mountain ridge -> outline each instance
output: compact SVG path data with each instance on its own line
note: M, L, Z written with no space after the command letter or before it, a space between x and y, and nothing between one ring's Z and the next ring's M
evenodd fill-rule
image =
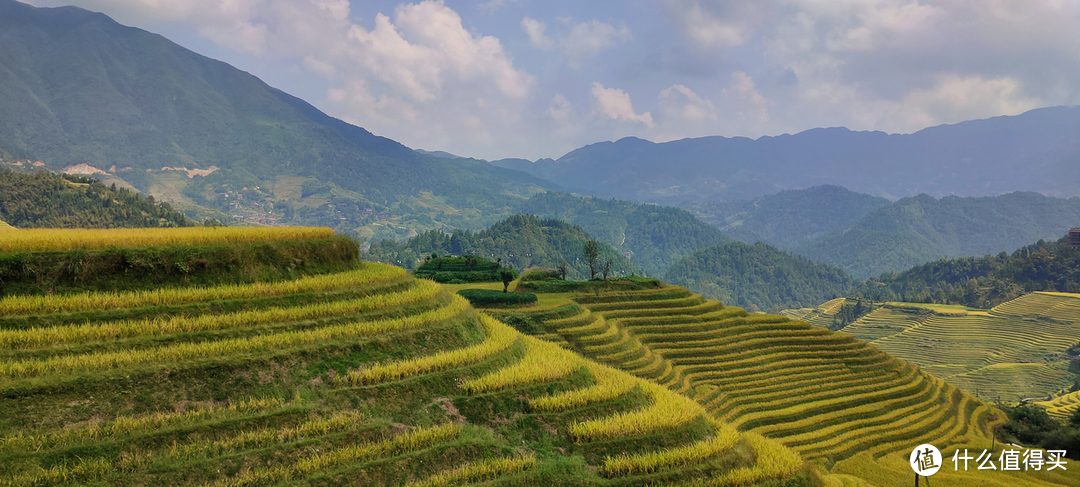
M492 161L497 165L521 170L574 190L674 205L693 200L749 199L786 189L799 189L828 183L891 199L925 193L939 197L949 195L984 196L1019 190L1037 191L1050 196L1068 197L1080 194L1080 143L1072 136L1080 130L1080 106L1061 106L1035 109L1019 114L928 127L910 134L889 134L879 131L853 131L844 127L814 128L792 134L751 138L711 136L656 143L634 137L590 144L574 150L555 160L525 164L520 160Z

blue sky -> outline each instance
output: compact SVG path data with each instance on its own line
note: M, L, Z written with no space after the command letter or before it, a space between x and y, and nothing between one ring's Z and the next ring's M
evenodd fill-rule
M767 0L748 2L704 0L550 1L522 0L446 1L271 0L31 0L37 6L74 5L106 13L122 23L153 31L197 52L230 63L345 120L413 147L491 159L556 157L585 144L632 135L658 141L712 135L759 137L828 126L907 133L929 126L1021 112L1044 106L1080 104L1080 37L1071 32L1080 24L1080 2L1060 0Z

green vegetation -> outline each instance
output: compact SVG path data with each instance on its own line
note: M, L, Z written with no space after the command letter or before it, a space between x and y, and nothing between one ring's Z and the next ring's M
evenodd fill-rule
M856 192L838 186L823 185L800 190L787 190L749 200L721 201L696 201L684 203L680 207L686 209L706 222L716 226L732 239L748 243L761 241L788 251L794 251L811 240L829 233L847 229L865 215L875 210L890 205L890 200Z
M460 295L468 300L473 306L494 305L511 305L535 303L538 297L533 293L521 292L506 292L484 289L464 289L457 292Z
M1080 460L1080 414L1074 413L1063 421L1059 421L1050 417L1044 409L1030 404L1023 403L1012 407L1004 409L1010 421L998 430L998 435L1003 441L1017 443L1050 450L1063 450L1068 452L1064 455L1073 460Z
M1067 236L1053 242L1041 241L1019 249L1010 254L1002 253L975 258L970 257L941 260L917 266L898 274L886 274L877 279L872 279L859 289L865 295L874 294L884 299L920 303L955 304L977 308L989 308L1036 291L1080 293L1080 249L1068 245Z
M191 226L195 223L166 203L156 203L152 197L146 197L116 186L106 186L92 179L75 176L63 176L42 171L31 173L15 172L9 169L0 169L0 219L15 227L22 228L105 228L176 227Z
M534 266L556 267L564 263L568 263L568 278L579 278L588 277L588 266L583 253L585 245L593 239L583 229L560 221L519 214L497 223L487 229L475 233L457 230L450 234L439 231L425 232L406 242L399 242L387 240L373 243L364 258L412 268L422 264L421 259L433 253L447 253L457 256L471 255L497 260L500 264L518 269ZM611 246L599 243L597 261L604 262L610 261L613 275L625 275L635 272L635 267Z
M949 197L937 199L922 194L893 202L833 186L819 186L803 190L784 191L749 201L688 203L682 206L704 220L717 226L731 237L748 243L761 241L820 262L839 267L862 279L888 272L897 272L940 259L994 254L1012 250L1040 239L1056 239L1080 222L1080 198L1060 199L1033 193L1017 192L991 197L971 198Z
M346 237L335 237L303 241L272 241L257 243L221 244L195 247L179 245L155 247L39 252L0 252L0 295L38 295L75 292L86 290L103 291L120 291L177 286L201 286L258 282L292 279L306 275L351 269L359 264L359 250L355 241Z
M466 301L429 280L409 278L402 269L381 264L354 262L355 270L270 283L0 299L0 393L0 464L4 464L3 485L337 485L341 484L430 486L492 481L502 485L642 486L722 479L731 486L748 479L773 485L807 485L801 458L785 447L710 419L704 408L685 397L517 331L472 309ZM176 285L175 276L161 275L162 285ZM497 296L525 296L491 290Z
M470 255L462 257L429 257L415 271L415 277L429 279L443 283L501 282L501 272L504 268L500 264Z
M737 304L748 308L775 311L785 308L798 308L848 294L858 282L839 269L785 253L763 243L749 245L739 242L732 242L696 252L684 258L670 268L663 277L667 281L682 285L709 298Z
M580 226L596 239L610 245L622 253L629 253L631 262L648 275L659 276L669 267L683 257L697 250L727 242L729 238L715 227L696 218L689 212L671 207L583 197L562 193L547 192L535 195L517 207L517 212L562 220L574 225Z

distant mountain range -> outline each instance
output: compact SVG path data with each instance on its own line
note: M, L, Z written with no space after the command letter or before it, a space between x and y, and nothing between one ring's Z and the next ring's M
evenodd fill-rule
M749 199L787 189L798 189L825 184L843 186L851 190L895 199L924 193L934 196L989 196L1023 189L1061 198L1080 194L1080 106L1036 109L1022 114L932 127L907 135L852 131L845 128L820 128L789 135L753 139L714 136L656 143L632 137L585 146L554 160L503 159L492 164L520 170L574 191L675 205L693 200Z
M837 266L862 279L877 276L884 272L898 272L920 264L944 258L987 255L1015 249L1039 240L1058 240L1072 227L1080 226L1080 196L1067 199L1049 197L1030 192L1015 192L993 197L947 197L936 199L925 194L892 202L833 186L822 186L801 190L791 190L746 201L685 204L686 208L735 239L751 243L759 240L817 261Z

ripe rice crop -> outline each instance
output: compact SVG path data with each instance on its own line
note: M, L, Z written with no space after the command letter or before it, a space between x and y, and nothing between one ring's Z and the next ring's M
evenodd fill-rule
M292 427L278 428L265 428L243 432L231 437L210 442L200 442L184 445L175 444L167 451L167 457L173 459L181 458L186 459L215 456L228 452L262 447L325 435L331 432L341 432L353 430L363 425L368 418L364 413L349 411L322 418L310 419Z
M461 427L454 424L447 424L424 429L420 429L378 442L364 443L322 451L300 459L296 462L288 465L281 465L263 469L253 469L234 477L220 481L216 484L223 487L238 487L271 485L292 480L300 480L317 472L339 465L373 459L383 456L395 456L425 448L456 437L461 433Z
M453 485L472 484L531 469L535 467L536 461L535 456L530 455L513 458L498 458L465 464L453 469L440 472L420 481L408 483L405 487L443 487Z
M351 300L329 302L297 307L277 307L219 315L213 314L191 317L180 315L165 319L156 318L133 321L127 320L103 323L93 323L18 330L0 330L0 348L24 349L107 339L115 339L137 336L216 330L255 326L272 323L290 322L347 315L390 307L398 307L434 298L441 290L437 283L425 280L416 280L413 287L401 293L379 294Z
M469 394L485 393L507 388L554 381L566 377L583 366L582 360L572 353L568 352L558 345L540 340L530 336L522 336L525 346L525 356L516 363L476 379L465 382L462 386Z
M368 385L391 381L480 362L484 359L509 348L521 336L512 328L486 315L478 315L488 336L482 343L468 347L386 364L378 364L335 377L335 384L339 386L346 385ZM456 300L467 301L455 295Z
M9 379L80 370L104 370L150 362L171 363L188 359L212 356L225 356L256 351L275 350L330 341L367 336L392 331L408 329L448 320L466 311L469 305L464 298L453 296L451 302L444 307L400 318L391 318L372 321L363 321L308 330L300 330L243 338L228 339L208 342L194 342L173 344L155 348L59 356L42 359L0 362L0 379Z
M613 457L607 457L600 469L601 475L608 478L650 474L656 472L695 465L713 458L729 450L740 438L739 432L729 426L714 421L717 430L713 438L697 442L691 445L647 453L632 455L621 454Z
M16 232L3 232L0 238L0 252L35 252L102 249L111 247L130 248L161 246L204 246L208 245L325 239L336 235L332 229L324 227L190 227L186 228L82 229L26 229Z
M618 413L607 417L577 423L571 426L570 435L576 442L587 442L646 435L659 431L673 429L690 423L706 413L699 404L680 394L676 394L661 386L650 382L641 381L640 385L643 391L651 400L652 404L642 410Z
M173 427L192 424L211 419L223 419L237 417L257 412L276 409L286 405L285 401L279 398L251 398L226 405L190 409L183 412L157 412L140 416L121 416L109 422L91 425L86 427L66 429L42 434L22 433L0 438L0 448L14 447L35 451L104 438L115 439L133 432L143 432L169 426Z
M381 264L366 263L362 269L340 273L312 276L290 281L230 285L201 288L171 288L115 293L90 293L44 296L10 296L0 299L0 315L18 315L116 309L149 306L169 306L223 300L240 300L305 293L321 293L341 290L361 286L390 282L407 276L407 271L398 267Z
M788 477L798 472L802 467L802 459L795 453L789 449L777 443L752 432L744 432L743 437L755 452L757 461L753 467L738 468L716 477L709 479L699 479L679 484L679 487L718 487L743 486L756 484L773 479Z
M629 374L589 361L582 361L584 366L588 368L594 380L594 386L563 392L530 400L530 407L535 410L545 412L558 412L571 410L593 403L609 401L628 393L636 387L640 381Z

